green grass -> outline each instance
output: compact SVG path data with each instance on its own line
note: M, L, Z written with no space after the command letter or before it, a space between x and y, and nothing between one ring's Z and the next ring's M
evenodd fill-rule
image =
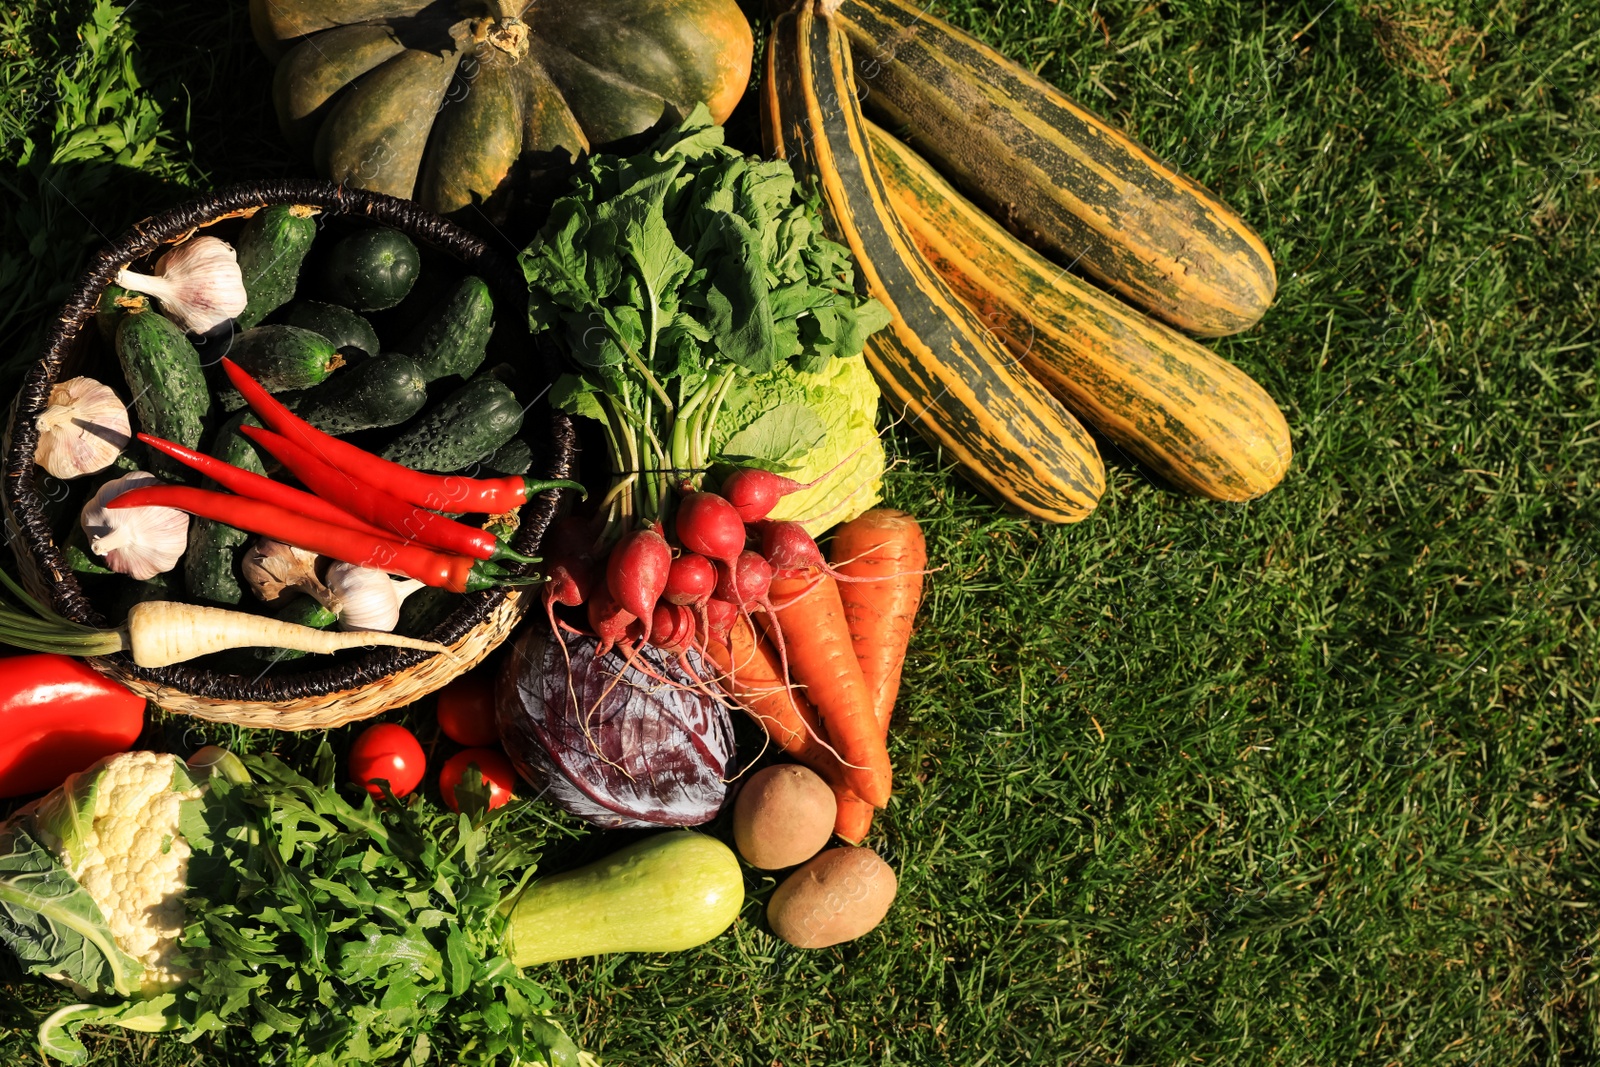
M1279 300L1259 328L1215 346L1263 383L1289 415L1297 457L1281 488L1248 506L1210 504L1166 492L1108 446L1110 485L1099 511L1075 527L1042 527L1003 516L898 429L890 501L924 518L937 562L892 738L899 792L874 841L900 874L900 897L884 926L854 945L808 954L781 946L760 922L772 880L752 877L744 921L708 947L672 957L625 955L552 968L583 1042L617 1064L872 1064L1584 1064L1600 1059L1595 946L1600 674L1595 630L1600 242L1599 16L1582 3L1472 0L1450 11L1417 0L1253 5L1239 0L945 3L935 7L1050 78L1218 191L1259 228L1279 264ZM0 341L17 358L88 251L136 217L210 184L291 171L265 101L267 74L236 6L134 5L130 50L78 48L91 7L0 10L7 213L0 267ZM100 1045L98 1064L272 1063L238 1042L229 1051L117 1036ZM18 982L1 995L0 1062L32 1062L31 1017L49 990ZM593 836L550 843L552 868L608 846ZM26 94L67 86L33 111Z

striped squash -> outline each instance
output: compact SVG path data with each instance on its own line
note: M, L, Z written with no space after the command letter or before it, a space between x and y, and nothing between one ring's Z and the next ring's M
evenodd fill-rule
M1036 377L1075 412L1175 486L1212 499L1242 502L1276 487L1288 467L1292 450L1287 422L1270 396L1248 375L1194 341L1150 319L1053 264L1006 232L993 218L959 194L927 162L885 131L868 123L874 159L902 224L909 230L926 259Z
M1277 279L1269 251L1248 225L1214 195L1044 81L972 37L928 14L921 0L844 0L838 10L857 58L857 80L865 105L889 129L906 133L912 146L1027 242L1091 275L1098 283L1176 327L1203 337L1241 332L1258 321L1273 299Z
M929 267L897 220L871 158L865 127L853 89L848 44L835 22L804 4L777 19L769 46L765 112L769 146L787 157L801 176L816 179L833 235L851 249L870 293L889 307L893 324L874 335L865 355L890 404L930 442L958 461L970 477L1006 505L1053 523L1080 521L1092 511L1104 489L1104 469L1092 439L1072 415L1026 373Z

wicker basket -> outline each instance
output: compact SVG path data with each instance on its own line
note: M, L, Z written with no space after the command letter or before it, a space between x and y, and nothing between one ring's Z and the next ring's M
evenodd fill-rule
M34 418L45 408L52 385L77 373L92 348L94 315L101 294L119 270L210 226L225 235L262 207L283 203L315 205L326 219L356 218L395 228L409 235L425 252L446 257L487 280L502 308L521 308L526 288L513 264L475 236L409 201L315 181L281 181L232 187L144 221L100 253L76 287L48 333L42 358L30 369L13 404L4 439L4 475L0 490L9 536L25 586L65 617L97 628L110 624L91 604L50 530L40 472L32 460L38 438ZM91 660L92 666L166 709L215 721L291 730L329 728L409 704L434 691L480 661L512 632L533 599L524 593L493 591L463 596L461 605L426 636L451 648L451 656L385 647L333 662L317 656L294 661L306 671L254 678L184 665L154 669L137 667L125 653ZM550 444L537 475L554 479L572 476L575 437L570 421L561 413L549 413ZM553 490L523 506L513 548L533 554L562 501ZM505 331L522 330L520 314L497 315L497 344Z

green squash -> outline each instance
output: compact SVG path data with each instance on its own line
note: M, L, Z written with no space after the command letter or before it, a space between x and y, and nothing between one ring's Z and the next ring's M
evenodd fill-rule
M418 201L434 211L449 212L489 201L513 183L520 163L575 157L706 103L718 123L726 119L746 90L753 54L752 28L734 0L294 0L251 0L251 22L258 44L278 61L273 93L280 122L289 141L311 150L313 162L326 178Z
M679 952L702 945L726 931L737 918L745 897L740 863L729 848L713 837L678 829L642 839L583 868L536 880L505 906L509 920L505 948L518 967L616 952Z

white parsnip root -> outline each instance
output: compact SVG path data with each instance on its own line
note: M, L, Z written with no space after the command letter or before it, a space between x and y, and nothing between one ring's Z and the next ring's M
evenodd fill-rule
M356 647L387 646L442 653L450 651L439 643L373 631L331 632L243 612L167 601L149 601L136 604L129 612L125 628L125 646L140 667L160 667L191 660L206 654L243 647L270 647L325 654Z

